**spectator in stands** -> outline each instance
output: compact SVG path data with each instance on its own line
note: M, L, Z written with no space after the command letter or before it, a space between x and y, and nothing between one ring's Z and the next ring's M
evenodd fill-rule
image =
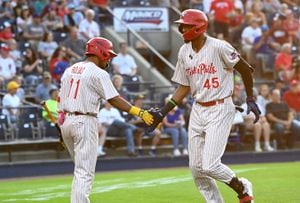
M292 80L290 84L290 89L285 92L283 96L284 103L285 102L286 102L288 106L294 114L296 119L300 121L300 85L299 81L295 80Z
M14 38L14 33L13 35L11 24L9 22L5 21L1 27L3 27L0 30L0 42L8 43L8 41Z
M25 99L25 91L21 86L23 78L22 75L16 75L12 77L11 81L13 81L17 83L18 85L19 83L19 88L17 90L16 94L19 98L22 103Z
M180 9L180 5L179 0L157 0L157 5L160 7L169 7L174 6L178 9ZM199 0L193 0L190 2L199 2Z
M240 106L242 103L241 95L241 91L239 90L241 90L240 85L234 85L234 88L232 96L233 102L234 104Z
M264 139L264 150L267 151L274 151L274 150L270 145L270 135L271 131L269 122L267 120L264 113L262 112L258 121L259 122L254 123L255 117L253 113L247 114L247 104L245 103L241 106L244 110L243 114L242 112L245 128L245 130L252 131L253 131L254 138L255 144L254 148L256 152L262 152L260 141L262 135ZM254 96L254 97L257 101L257 96L258 94L256 89L253 90ZM261 110L263 108L257 102L257 104Z
M243 13L243 9L239 7L235 7L231 19L230 17L229 28L229 40L232 44L233 42L235 46L240 46L241 32L242 29L243 31L243 27L245 22L245 17Z
M145 133L146 131L147 126L139 117L129 114L127 119L128 121L128 123L135 125L139 130L139 135L136 137L138 149L138 155L141 156L144 154L142 144L143 139L143 135L152 137L152 144L149 153L150 156L156 156L157 154L156 148L160 140L161 131L159 129L155 129L153 132L149 133ZM137 95L134 99L134 105L140 108L142 108L144 104L144 95Z
M59 15L58 17L56 10L54 8L50 7L48 8L48 12L42 19L43 25L45 25L48 30L51 31L62 31L63 25L63 21Z
M1 1L0 12L0 19L4 21L6 21L13 22L14 20L13 12L12 3L9 1Z
M1 53L0 62L0 84L6 84L16 73L16 68L14 60L10 57L9 52L10 50L7 44L2 43L0 49L0 55Z
M284 3L289 7L299 6L299 3L297 6L297 1L293 0L281 0L282 3Z
M277 88L272 91L271 98L271 102L267 104L266 108L267 118L271 124L275 132L278 145L278 148L284 149L287 145L288 148L293 148L295 139L295 137L299 135L300 131L300 122L296 120L295 121L294 115L293 113L285 102L281 101L281 97L280 92ZM285 144L284 138L286 137L287 144ZM285 132L290 130L290 133Z
M283 28L283 21L279 16L275 16L273 19L273 21L270 30L270 35L274 40L276 42L281 45L285 44L286 43L290 43L292 42L292 38L290 37L288 32Z
M263 4L263 9L265 13L267 21L267 24L270 25L272 23L273 19L273 18L275 14L279 9L281 5L280 4L279 0L265 0L261 3Z
M51 80L51 74L49 72L45 71L43 74L43 78L42 83L37 86L35 93L35 102L38 103L39 103L44 100L45 101L49 99L50 98L49 91L52 89L57 89L57 86L52 83Z
M94 37L99 37L100 35L100 28L96 21L93 20L95 16L95 12L91 9L89 9L85 11L85 18L80 22L79 27L79 38L85 41L85 42Z
M7 84L7 89L8 93L4 95L4 96L2 100L3 109L2 112L3 115L7 115L9 120L11 123L15 123L17 120L19 113L19 108L18 108L21 104L20 98L15 94L20 86L17 82L13 81L12 81Z
M269 35L269 28L267 25L263 25L262 27L261 25L262 35L255 38L253 44L253 49L256 55L256 59L261 59L263 63L266 67L265 68L271 72L275 71L274 70L274 63L277 52L280 48L280 45L273 40ZM265 69L263 68L262 68L263 70Z
M106 130L99 121L98 126L98 134L99 138L98 141L98 145L97 152L98 156L105 156L106 154L107 153L103 150L104 148L104 146L106 138Z
M295 71L293 77L292 75L291 81L294 80L300 81L300 62L299 65L295 65L294 67Z
M33 19L31 23L27 25L25 29L24 30L23 37L24 39L29 41L32 46L37 47L37 43L41 40L43 39L44 34L48 31L45 25L42 24L41 20L41 16L37 15L39 14L34 14L33 17Z
M32 6L32 8L35 14L36 12L37 14L42 16L43 10L47 5L48 3L48 1L44 1L38 0L39 1L35 1L31 4Z
M8 47L10 51L9 50L9 55L13 60L15 63L16 68L16 72L18 72L19 73L22 67L22 55L20 49L18 49L16 40L14 39L10 39L8 42Z
M261 84L259 90L259 95L257 97L256 103L259 104L261 113L263 114L261 115L266 115L266 106L270 101L271 100L270 95L270 90L268 85L266 84Z
M58 97L58 89L56 88L52 89L51 88L49 92L50 98L45 101L45 103L51 113L55 119L58 119L57 105L58 105L57 99ZM43 119L47 122L52 122L47 111L43 109L42 114Z
M288 89L288 87L284 81L279 78L278 78L275 80L274 89L278 89L280 91L280 95L284 95L284 94Z
M68 14L64 16L64 25L66 30L68 31L72 28L75 27L79 27L80 22L84 19L84 17L82 13L80 11L76 10L75 4L71 3L73 4L69 4L68 9L69 7L69 12Z
M229 36L229 27L230 19L233 18L234 18L234 5L232 1L230 0L216 0L212 1L210 9L210 17L214 19L213 20L214 24L213 23L215 33L217 38L222 39L228 40Z
M53 40L53 33L51 32L46 32L43 37L43 40L38 43L38 53L47 61L49 61L54 52L57 48L58 46L57 42Z
M242 49L243 51L246 55L246 57L249 63L253 63L254 60L252 56L253 56L253 47L255 38L260 37L262 34L261 28L259 27L259 23L253 16L250 22L250 25L244 28L244 29L242 32L241 38L242 40Z
M99 121L104 128L106 128L106 134L107 136L118 137L123 136L126 138L127 144L128 156L136 156L134 144L134 136L137 128L133 125L126 122L125 121L125 120L121 115L118 109L114 108L110 103L105 101L104 104L104 108L100 109L98 116Z
M22 66L23 67L21 71L22 75L23 74L26 84L33 85L37 84L39 79L41 78L41 75L43 71L42 63L43 63L41 58L39 58L38 54L33 47L27 47L25 51L25 54Z
M69 12L68 5L67 7L68 3L68 0L58 0L57 2L57 6L58 5L56 10L57 16L59 16L63 22L63 20L65 15L67 15Z
M118 91L119 95L125 99L129 99L129 97L127 93L127 90L125 86L123 86L123 77L120 75L117 74L115 75L111 78L113 84L117 91Z
M58 2L60 1L53 0L49 0L48 2L43 8L42 14L39 15L42 16L42 17L46 15L48 14L46 13L48 13L50 9L48 8L51 8L55 10L56 12L58 9Z
M78 28L75 26L71 27L70 26L68 37L62 42L62 46L65 46L67 49L67 54L72 57L71 58L70 61L77 61L83 58L85 51L85 41L79 38L78 37Z
M111 0L87 0L87 4L88 6L97 7L106 8L104 7L110 6Z
M18 38L21 39L22 39L24 31L28 25L32 24L32 16L29 10L29 9L28 5L23 5L22 8L20 16L19 15L16 19L17 28Z
M179 140L181 140L182 145L183 149L182 154L184 155L188 155L188 141L187 132L185 126L185 121L181 109L175 107L175 108L170 111L165 117L163 120L163 130L164 132L172 137L173 147L173 155L176 156L180 156L181 154L180 150L179 149ZM165 104L168 100L169 102L170 95L165 101Z
M299 32L300 28L300 23L299 19L297 19L292 11L292 10L289 9L286 14L286 19L284 19L282 25L283 25L283 29L288 33L291 38L293 43L295 44L299 42L300 38Z
M245 13L250 12L251 12L252 5L256 2L260 3L259 4L259 7L263 7L262 6L261 0L249 0L251 1L247 0L249 1L242 1L244 2L245 12Z
M51 74L54 81L59 84L60 83L60 79L66 68L70 65L66 48L62 46L58 46L60 47L57 47L50 59L49 64L49 70Z
M139 77L137 77L137 66L134 58L129 54L128 53L127 43L123 42L122 41L119 45L120 49L120 52L117 57L113 58L112 61L112 65L114 74L119 74L123 77L125 82L131 82L135 80L138 81L139 79ZM130 86L128 89L135 89Z
M256 1L252 1L254 2L252 3L250 12L254 13L253 14L254 19L255 18L259 25L259 26L266 25L267 25L267 22L265 14L262 11L263 8L261 2Z
M282 47L280 52L277 55L275 61L275 66L278 76L278 77L284 81L288 81L291 79L294 74L294 69L292 69L292 59L293 57L291 53L291 49L292 47L290 43L284 43Z

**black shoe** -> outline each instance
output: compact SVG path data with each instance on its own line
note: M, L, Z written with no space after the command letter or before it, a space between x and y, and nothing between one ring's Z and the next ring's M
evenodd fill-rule
M138 149L137 153L138 151L138 156L143 156L143 150L142 149Z
M156 149L152 149L149 151L149 155L153 157L156 157L157 156L157 152Z

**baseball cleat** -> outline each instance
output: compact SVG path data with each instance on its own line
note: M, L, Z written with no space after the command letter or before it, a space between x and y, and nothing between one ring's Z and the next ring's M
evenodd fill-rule
M240 201L238 202L243 203L254 203L253 196L253 191L251 182L249 181L245 178L239 178L239 179L242 183L244 187L243 196L239 196Z

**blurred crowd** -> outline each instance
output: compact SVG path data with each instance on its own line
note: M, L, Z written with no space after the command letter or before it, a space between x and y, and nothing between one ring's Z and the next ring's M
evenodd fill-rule
M104 7L133 6L162 6L170 8L170 14L176 10L181 11L187 8L193 8L203 10L209 18L209 25L208 34L230 42L255 69L257 79L269 74L269 82L261 84L256 83L256 98L262 110L261 121L253 125L253 116L245 114L237 115L235 123L239 132L243 136L250 132L254 135L254 149L258 152L263 150L272 151L277 147L270 141L273 133L279 148L292 148L295 140L300 132L300 1L282 0L147 0L9 0L0 0L0 88L5 95L2 100L2 106L8 108L3 110L3 114L10 116L12 122L16 121L19 113L17 109L29 96L33 98L32 102L39 103L44 100L48 102L51 109L55 113L57 94L61 75L68 66L84 58L85 44L90 38L101 35L101 31L108 23L112 23L111 16ZM161 129L158 129L151 134L145 134L145 127L140 120L122 114L105 102L99 113L99 132L100 140L98 154L105 155L103 148L105 141L105 136L125 136L129 155L140 155L144 154L142 144L143 136L150 136L152 140L150 155L156 155L156 147L159 143L160 135L164 133L172 136L173 155L177 156L182 154L187 155L187 140L186 129L190 107L193 103L192 99L187 98L186 102L166 116ZM119 46L120 53L111 63L110 73L114 84L120 95L132 101L137 106L144 106L145 95L140 94L135 86L126 86L125 83L143 81L133 57L129 54L126 42L121 42ZM243 105L245 101L242 80L236 74L233 98L236 105ZM45 111L42 116L49 121ZM264 145L259 144L262 136Z

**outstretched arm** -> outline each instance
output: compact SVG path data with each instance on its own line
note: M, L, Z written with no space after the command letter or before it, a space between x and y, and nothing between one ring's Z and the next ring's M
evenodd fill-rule
M167 113L173 109L176 105L182 101L185 96L187 96L190 91L190 87L188 86L186 86L180 85L175 91L173 96L172 97L167 103L167 104L157 111L156 109L152 110L150 108L149 113L151 113L152 114L154 119L153 124L149 126L148 132L150 132L154 131L156 127L160 124Z
M138 116L148 125L151 125L153 122L153 116L147 111L143 109L141 109L137 107L132 105L126 100L119 96L117 96L108 100L109 103L113 106L117 108L122 111L128 112L130 114Z

